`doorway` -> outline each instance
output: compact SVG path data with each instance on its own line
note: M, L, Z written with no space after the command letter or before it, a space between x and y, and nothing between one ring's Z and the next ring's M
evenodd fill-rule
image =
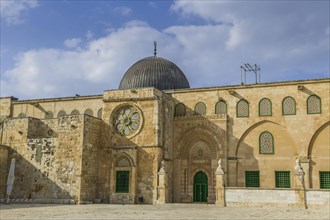
M196 202L207 202L208 192L208 180L207 176L204 172L200 171L196 173L196 174L194 177L193 196L193 201Z

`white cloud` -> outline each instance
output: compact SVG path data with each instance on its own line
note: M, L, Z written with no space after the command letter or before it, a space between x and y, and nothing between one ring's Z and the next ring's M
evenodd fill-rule
M94 36L94 33L89 30L88 30L86 34L86 38L87 40L91 40Z
M83 41L79 38L74 38L70 39L66 39L64 42L64 45L68 48L75 48Z
M8 25L21 23L25 20L23 20L23 15L25 12L38 6L38 1L36 0L10 0L6 1L1 1L1 18L5 19Z
M329 77L329 25L324 18L328 15L321 13L323 9L319 9L316 17L308 6L295 8L289 4L290 8L286 5L267 5L250 6L246 5L242 8L238 8L234 5L216 1L214 5L208 1L205 5L195 1L175 2L172 9L185 16L198 16L206 21L204 25L183 25L171 26L162 30L156 30L143 21L133 20L99 38L90 38L85 47L77 51L57 49L48 49L30 50L23 53L18 57L15 67L6 71L2 78L1 85L1 96L12 95L22 98L69 96L77 93L82 95L99 94L108 89L116 89L123 75L132 64L145 57L153 55L153 40L158 42L158 55L167 58L175 63L181 68L188 78L192 87L202 87L233 84L240 84L240 65L247 62L261 65L262 81L275 81L321 77Z
M127 7L116 7L115 6L114 11L122 15L126 16L131 14L132 13L132 9Z

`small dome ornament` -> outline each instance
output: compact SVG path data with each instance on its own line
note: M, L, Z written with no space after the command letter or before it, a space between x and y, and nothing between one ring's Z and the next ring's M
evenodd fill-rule
M126 106L121 108L115 114L113 122L115 130L120 134L129 138L133 137L134 136L140 131L142 124L143 120L141 112L137 107L130 106Z

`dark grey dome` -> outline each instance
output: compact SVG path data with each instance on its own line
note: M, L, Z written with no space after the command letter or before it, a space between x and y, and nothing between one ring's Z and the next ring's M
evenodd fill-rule
M128 89L146 87L154 87L161 90L180 89L186 88L190 88L189 83L186 77L182 71L173 63L167 59L155 56L151 56L153 57L148 57L141 60L132 65L127 71L123 77L120 83L119 89Z

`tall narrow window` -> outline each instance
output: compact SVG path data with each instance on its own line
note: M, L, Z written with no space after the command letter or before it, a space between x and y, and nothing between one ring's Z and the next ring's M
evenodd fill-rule
M259 103L259 116L271 116L272 114L272 104L270 100L266 98L263 98Z
M90 109L86 109L88 110L85 110L84 114L86 115L93 116L93 111Z
M282 102L282 114L285 115L295 115L296 113L296 103L294 98L287 96L289 97L284 98Z
M321 112L321 100L318 96L314 95L311 95L307 100L307 113L310 114L320 114Z
M259 171L245 171L245 186L248 187L260 187L260 180Z
M102 114L103 110L104 109L100 108L97 114L98 119L99 118L102 118Z
M116 176L116 192L119 193L128 193L129 191L129 171L117 171Z
M319 175L320 179L320 188L323 189L330 189L330 171L320 171Z
M243 99L241 100L237 103L236 110L237 117L249 117L249 103L245 100Z
M266 131L264 132L262 132L259 137L259 153L262 154L274 154L274 140L273 136L270 132Z
M227 104L223 101L222 100L218 102L217 103L215 107L215 114L227 114Z
M175 116L186 116L186 108L184 104L183 103L179 103L175 106L175 110L174 112Z
M206 105L202 102L200 102L196 104L195 107L195 115L205 115L206 113Z
M290 185L290 171L275 171L275 187L278 188L288 188L292 187Z
M66 112L63 110L61 110L58 114L58 118L66 115Z

